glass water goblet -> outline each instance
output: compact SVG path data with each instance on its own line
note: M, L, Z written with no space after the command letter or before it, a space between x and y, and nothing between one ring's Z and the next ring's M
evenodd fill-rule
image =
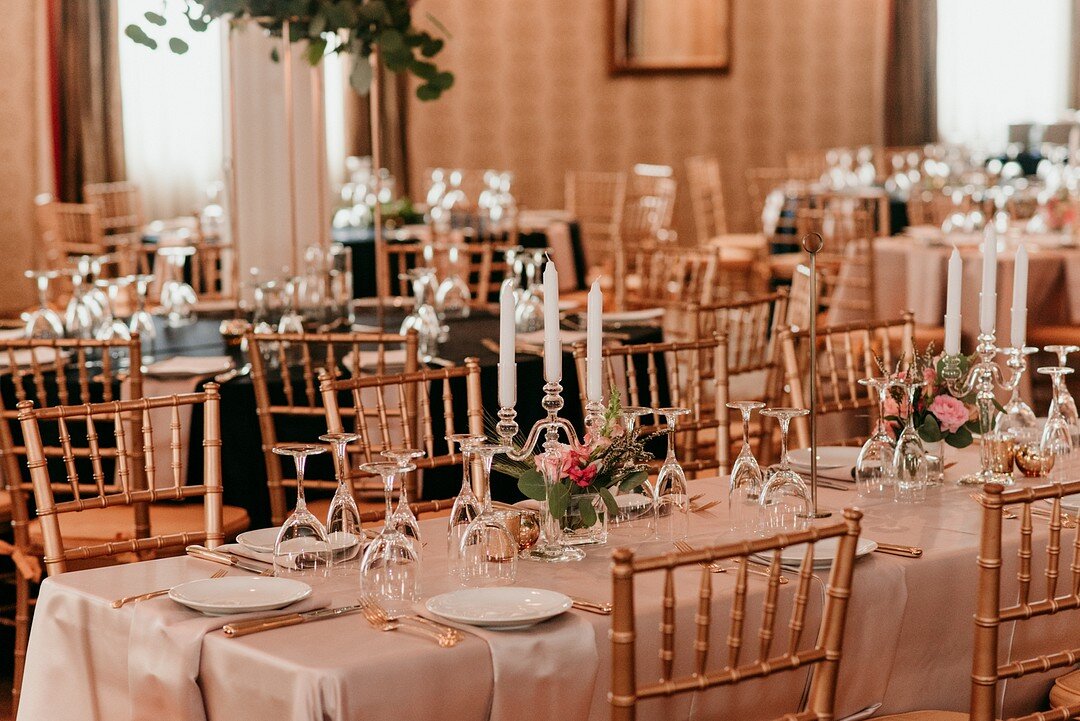
M447 555L450 575L460 575L462 568L461 543L469 525L483 510L482 505L473 492L471 480L471 467L473 462L471 447L486 440L484 436L465 433L451 435L446 437L451 453L457 443L462 455L462 467L463 471L461 488L453 503L448 524L447 545Z
M128 282L126 278L102 280L96 281L96 285L107 293L108 303L108 313L109 321L98 334L98 339L104 341L118 339L129 340L131 336L128 324L118 316L118 310L121 290L126 287Z
M50 281L58 275L55 271L46 271L26 270L25 277L34 281L38 293L39 307L24 317L26 321L25 332L27 337L31 339L59 339L64 337L64 327L63 320L58 313L48 306L48 290Z
M809 414L809 409L780 407L782 408L767 408L761 411L762 416L773 418L778 422L781 433L781 451L779 465L768 472L759 500L764 525L771 530L796 530L806 527L813 511L809 488L802 476L791 468L788 453L789 430L791 419Z
M636 433L641 423L641 417L648 415L656 415L654 409L642 406L623 406L620 413L620 417L627 436L630 437ZM642 486L642 490L649 498L651 503L653 499L655 485L649 480L645 480Z
M563 540L561 517L556 517L551 511L550 501L558 490L557 486L562 486L562 471L565 451L553 449L545 451L537 456L545 486L545 499L540 503L541 534L540 539L535 546L522 553L522 558L529 560L554 563L583 560L585 553L579 548L566 545Z
M360 514L349 483L347 444L357 441L360 436L354 433L341 432L322 434L318 439L330 444L334 451L335 473L338 484L328 510L326 525L328 539L335 553L335 563L352 559L356 557L361 547L364 536Z
M1053 456L1054 460L1050 480L1060 480L1064 478L1067 461L1076 447L1073 441L1072 429L1061 407L1061 387L1065 384L1064 377L1074 372L1072 368L1060 366L1056 367L1042 367L1038 369L1039 373L1052 376L1053 389L1048 416L1042 432L1040 443L1040 450L1044 456Z
M920 392L925 384L922 380L901 379L892 382L902 389L904 400L909 411L906 417L903 429L897 438L893 454L890 477L895 489L894 500L898 502L918 502L924 500L928 477L928 461L926 449L914 425L914 409Z
M733 465L729 482L729 517L732 530L741 530L757 526L758 501L763 483L763 475L759 464L750 447L749 432L749 425L752 412L764 408L765 404L759 401L734 401L726 404L728 408L739 410L741 414L743 431L743 445Z
M665 418L667 426L667 455L658 475L653 498L658 537L664 540L678 540L686 537L689 532L689 495L686 476L676 457L675 438L677 419L681 416L690 414L692 410L685 408L666 407L657 409L657 413Z
M883 496L890 485L892 476L891 468L895 449L895 442L889 433L888 424L885 418L885 403L891 383L890 379L883 377L859 379L860 384L866 387L877 396L877 419L871 434L861 448L857 457L855 468L855 478L859 493L865 496Z
M469 444L470 455L479 460L485 490L481 502L481 512L467 527L461 542L461 582L468 586L495 586L512 584L516 577L516 563L519 549L516 535L511 532L505 523L505 515L493 512L490 485L490 472L494 455L510 452L511 448L502 444L482 441Z
M156 254L164 260L163 276L164 280L161 287L160 302L170 327L179 327L191 324L195 319L194 307L197 302L197 296L191 285L184 281L183 273L186 260L194 255L196 249L191 246L179 245L158 247Z
M523 261L526 284L519 301L516 306L515 315L516 331L523 333L534 332L543 328L543 303L539 269L543 261L543 256L523 249L521 256Z
M141 340L145 345L152 345L156 337L156 330L151 313L146 308L148 289L155 279L154 275L139 274L128 277L128 282L134 286L136 298L136 308L129 321L129 328L132 333L138 333Z
M63 321L65 335L70 338L81 338L86 339L94 337L94 333L98 322L92 305L88 303L83 274L78 267L67 269L64 274L70 277L72 285L72 295L65 309Z
M284 312L279 320L277 328L279 333L304 333L304 318L297 310L297 289L301 281L300 277L293 276L286 279L284 285Z
M460 247L456 243L448 249L449 274L439 285L435 294L435 305L438 315L442 318L453 318L458 319L468 317L470 313L472 298L468 283L462 277L460 273Z
M383 527L365 550L360 563L361 587L363 592L374 595L390 613L409 611L419 595L420 556L418 546L397 527L393 523L392 492L396 475L416 470L413 464L402 466L395 462L364 463L360 468L364 472L382 477L384 491L385 511Z
M1059 387L1055 387L1055 392L1060 410L1070 427L1073 446L1080 445L1080 418L1074 398L1069 391L1063 377ZM1044 347L1046 351L1055 353L1058 358L1058 367L1067 367L1067 358L1070 353L1080 350L1080 346L1072 345L1053 345Z
M415 542L418 552L421 552L422 544L418 519L412 511L408 497L407 483L406 478L409 471L404 471L399 475L401 480L398 503L392 518L392 523L403 533L408 536ZM410 462L423 457L427 454L424 450L412 448L405 448L401 449L391 449L381 452L382 456L396 463L402 468L410 466L415 470L415 465Z
M439 344L445 339L443 329L434 306L434 287L436 275L433 268L420 267L411 269L400 277L410 280L414 296L414 306L412 312L404 319L399 332L404 335L412 328L418 332L419 353L425 362L438 355Z
M285 521L278 533L274 550L275 575L305 574L322 573L329 569L334 557L325 526L307 508L304 490L304 477L306 461L309 456L326 452L326 448L318 445L298 443L283 443L272 448L275 454L293 457L297 479L297 497L296 508Z
M996 415L994 427L999 433L1018 433L1022 431L1036 428L1038 424L1036 416L1032 409L1020 396L1020 383L1018 382L1011 393L1010 399ZM1039 352L1036 347L1024 347L1021 351L1024 356L1030 355Z

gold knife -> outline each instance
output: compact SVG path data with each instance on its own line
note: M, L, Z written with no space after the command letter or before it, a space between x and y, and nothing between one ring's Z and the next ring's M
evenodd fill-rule
M266 618L235 622L226 625L222 628L227 637L238 637L262 631L291 626L313 621L329 619L350 614L362 610L362 606L358 604L335 608L327 608L304 612L279 615Z
M898 555L913 558L918 558L923 555L923 551L920 547L898 545L879 542L875 551L893 555Z
M200 545L190 545L185 548L187 555L199 559L230 566L262 575L273 575L274 570L272 565L266 563L242 558L230 553L208 549Z
M595 613L601 615L610 615L613 611L612 604L595 602L576 597L571 597L573 607L579 610Z

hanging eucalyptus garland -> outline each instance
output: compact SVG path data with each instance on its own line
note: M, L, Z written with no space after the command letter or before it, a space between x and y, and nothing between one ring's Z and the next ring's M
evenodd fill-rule
M412 0L171 0L184 5L184 17L191 29L202 33L216 20L227 16L234 22L254 22L276 37L281 37L285 20L289 20L290 42L307 41L306 60L316 66L327 53L344 53L366 60L377 45L387 70L397 73L411 73L423 82L415 88L419 100L435 100L453 85L454 74L439 69L431 59L444 48L444 40L414 26L412 16ZM159 48L160 37L176 55L187 52L188 44L179 37L169 36L164 6L170 0L161 0L162 12L149 11L144 14L145 24L129 24L123 32L133 41L152 49ZM372 80L371 63L353 62L350 84L358 93L367 94ZM450 33L430 14L426 16L445 36ZM276 48L271 56L277 60Z

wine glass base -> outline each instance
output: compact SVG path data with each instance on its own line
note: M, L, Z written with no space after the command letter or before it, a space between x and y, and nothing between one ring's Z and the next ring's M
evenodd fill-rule
M578 548L566 546L537 546L521 552L519 557L524 560L552 563L571 562L582 560L585 556L585 552Z
M963 477L957 480L957 484L963 486L980 486L989 483L997 483L1006 486L1013 485L1015 480L1010 474L996 473L989 470L981 470Z

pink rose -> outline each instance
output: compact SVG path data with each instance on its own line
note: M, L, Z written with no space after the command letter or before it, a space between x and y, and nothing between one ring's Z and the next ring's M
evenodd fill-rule
M559 454L561 462L561 467L559 471L559 478L565 477L574 463L572 449L567 444L559 444ZM544 471L545 454L541 453L534 456L534 462L536 470L543 475Z
M935 397L929 407L929 411L935 416L946 433L955 433L968 421L969 413L963 402L950 395L940 395Z
M596 463L591 463L582 468L570 468L569 475L572 481L580 487L586 487L590 485L597 475L598 468Z

